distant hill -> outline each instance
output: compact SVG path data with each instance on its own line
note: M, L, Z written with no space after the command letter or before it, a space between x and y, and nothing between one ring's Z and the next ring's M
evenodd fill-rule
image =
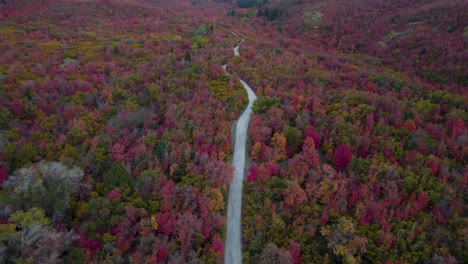
M424 1L420 0L396 1L374 0L332 0L328 1L318 0L281 0L279 1L269 1L258 8L261 15L265 16L265 20L278 25L292 37L299 37L320 43L323 48L346 53L367 53L381 58L384 63L398 70L407 72L431 82L449 85L454 89L462 84L466 86L468 82L466 75L468 69L466 63L466 46L468 42L468 5L462 0L441 1L437 0ZM276 10L274 17L271 10Z

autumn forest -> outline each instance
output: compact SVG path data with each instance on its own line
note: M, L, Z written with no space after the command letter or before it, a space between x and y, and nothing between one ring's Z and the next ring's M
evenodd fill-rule
M11 0L0 0L0 263L224 263L229 188L234 176L235 123L250 101L240 80L245 80L256 94L248 128L241 219L242 263L351 263L468 263L468 194L468 4L463 0ZM234 56L233 50L238 44L240 56Z

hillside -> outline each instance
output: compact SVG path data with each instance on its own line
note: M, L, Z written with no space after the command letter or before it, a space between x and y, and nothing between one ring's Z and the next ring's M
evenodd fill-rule
M260 95L251 125L251 164L247 178L243 231L245 259L252 263L276 257L278 263L290 258L295 263L373 263L388 261L392 263L457 263L466 258L463 242L463 230L466 226L466 120L466 40L466 4L460 1L402 1L391 4L386 1L306 1L293 5L270 2L270 10L278 7L284 14L271 21L264 17L250 17L253 29L243 32L250 37L243 52L244 60L236 65L239 73Z
M1 121L0 145L2 196L1 262L26 261L29 257L36 263L58 263L108 262L168 261L178 263L196 259L210 263L220 261L223 248L225 198L232 171L229 161L232 149L230 135L231 126L247 99L244 91L234 78L224 74L221 65L230 60L237 38L230 33L229 22L224 23L225 14L218 11L218 5L195 8L188 1L159 1L119 1L18 1L2 7L0 67L3 79L0 87ZM217 18L221 20L218 25L210 23Z
M223 263L227 197L232 178L233 126L249 99L238 78L245 80L257 94L249 129L247 172L242 203L243 263L466 263L468 114L467 81L468 7L464 0L415 0L396 1L370 0L213 1L209 0L67 0L59 1L5 0L0 3L0 197L0 263ZM233 49L239 42L243 38L239 57L233 57ZM223 71L226 63L230 76Z

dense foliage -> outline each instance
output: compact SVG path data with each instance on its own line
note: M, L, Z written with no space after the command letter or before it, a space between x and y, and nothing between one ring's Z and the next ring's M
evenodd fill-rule
M189 1L175 1L155 4L150 2L114 1L89 2L83 1L10 1L1 6L0 77L0 159L1 199L0 262L13 263L32 261L36 263L75 262L117 262L150 263L161 262L182 263L190 261L221 262L223 251L225 196L233 172L229 161L232 150L230 134L232 124L247 100L245 91L234 76L225 75L221 66L232 58L232 47L238 40L231 32L224 12L219 12L219 5L195 9ZM215 25L210 21L217 17L221 20ZM50 245L41 245L50 239Z
M249 159L244 190L242 221L244 259L246 263L462 263L466 261L466 207L468 130L466 46L468 42L466 4L461 0L440 1L330 0L249 1L153 0L49 1L7 0L0 2L0 200L0 263L221 263L224 252L226 193L233 174L231 127L247 102L247 96L237 77L247 81L260 98L255 102L249 132ZM232 49L240 39L233 32L244 38L239 57L234 58ZM224 74L224 63L232 75Z
M407 1L406 5L384 1L303 1L302 5L285 7L289 18L264 24L264 18L250 22L256 29L242 31L249 38L241 48L242 61L236 61L235 69L261 96L255 104L250 130L251 142L251 163L247 177L243 215L243 242L246 262L253 263L267 259L275 259L274 263L374 263L388 261L392 263L463 263L467 256L464 241L466 226L466 175L467 117L466 85L467 68L463 62L467 20L462 14L467 11L460 1L441 2L433 1Z

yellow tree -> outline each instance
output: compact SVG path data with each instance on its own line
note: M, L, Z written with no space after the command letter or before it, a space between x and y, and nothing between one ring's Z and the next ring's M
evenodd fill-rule
M286 157L286 140L285 136L281 133L277 133L279 132L275 133L274 134L271 142L274 150L273 162L281 161L285 159Z

